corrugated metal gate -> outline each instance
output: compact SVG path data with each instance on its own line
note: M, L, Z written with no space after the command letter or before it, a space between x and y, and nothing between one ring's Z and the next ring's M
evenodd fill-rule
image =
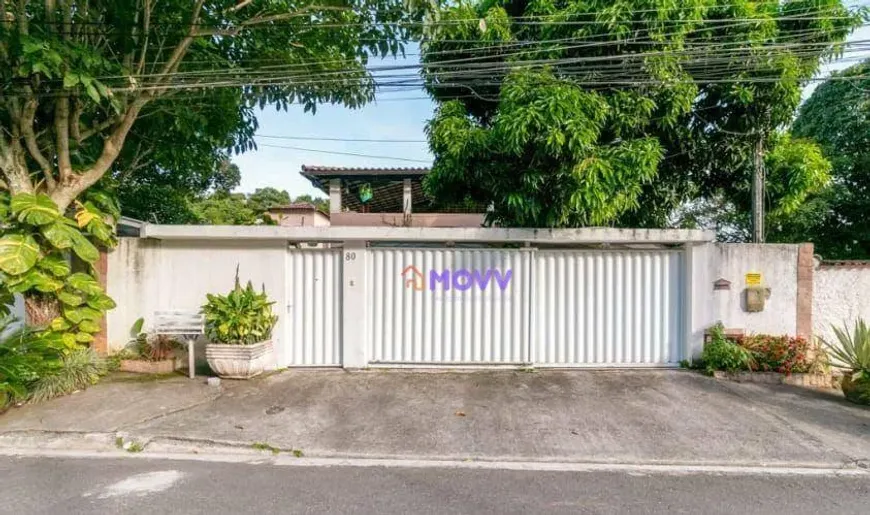
M674 365L679 363L682 335L683 252L676 250L625 251L619 250L566 250L562 251L538 251L535 256L534 305L534 325L532 361L539 365L569 366Z
M531 364L549 366L674 366L681 358L684 266L682 253L677 250L522 250L421 248L370 248L368 265L369 311L369 360L374 364Z
M370 248L368 266L369 304L370 321L369 358L372 363L451 364L515 364L529 362L529 306L531 274L531 252L518 250Z
M289 249L287 256L286 277L288 301L284 333L286 337L283 352L289 366L341 366L341 357L342 253L340 249Z

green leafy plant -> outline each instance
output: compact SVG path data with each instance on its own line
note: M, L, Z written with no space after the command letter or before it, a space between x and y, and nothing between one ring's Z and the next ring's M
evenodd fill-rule
M207 303L201 308L205 319L205 334L210 341L216 343L242 345L251 345L271 338L271 333L277 321L278 317L272 313L272 306L274 302L269 301L265 291L260 293L256 292L249 280L246 287L242 288L239 282L237 269L234 289L226 295L207 294Z
M851 332L846 324L841 328L832 326L838 342L822 341L833 359L832 365L836 367L850 371L852 380L870 379L870 330L863 319L858 318Z
M140 317L131 328L130 334L131 339L125 348L125 359L137 359L151 361L160 361L172 358L174 352L180 345L178 341L168 335L152 335L143 331L144 319Z
M832 358L831 365L848 371L843 378L841 385L845 397L850 401L862 404L870 404L870 330L863 319L859 318L851 331L845 324L842 328L832 327L838 342L822 341Z
M754 364L753 357L750 351L730 341L725 335L720 323L710 329L711 339L704 347L701 357L705 370L711 374L715 371L737 372L743 370L750 370Z
M808 373L812 365L812 352L810 342L804 338L800 337L761 335L752 335L737 339L735 343L749 351L753 357L752 371L777 372L786 374L797 373Z
M93 350L89 348L79 348L65 354L62 358L59 366L49 374L38 379L33 385L30 399L34 401L39 402L87 388L95 383L108 372L106 361Z
M11 294L23 294L32 325L59 333L68 349L92 342L95 334L100 330L100 321L105 311L115 307L114 301L104 293L97 279L93 265L100 256L95 243L107 246L115 245L114 224L120 213L118 207L112 198L95 190L91 192L89 200L75 202L70 217L66 216L46 194L19 193L11 196L0 191L0 224L3 234L0 238L0 298L8 299ZM72 264L74 258L87 265L85 271L74 271Z
M54 372L62 366L64 345L57 334L36 330L23 326L13 329L12 325L18 323L15 318L7 316L0 319L0 381L0 410L10 404L27 400L31 394L33 385L42 378Z

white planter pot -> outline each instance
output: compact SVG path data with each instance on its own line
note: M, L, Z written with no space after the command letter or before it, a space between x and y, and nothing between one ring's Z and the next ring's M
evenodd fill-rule
M235 345L210 343L206 345L206 358L209 366L219 377L234 379L247 379L258 375L263 372L272 359L272 343L270 339L253 345Z

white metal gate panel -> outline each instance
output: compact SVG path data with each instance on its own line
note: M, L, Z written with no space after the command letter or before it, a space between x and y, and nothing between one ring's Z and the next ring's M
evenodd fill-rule
M530 332L528 310L531 293L531 252L518 250L370 248L368 270L369 309L370 317L369 360L374 363L442 364L528 363Z
M684 273L683 252L667 250L636 251L598 250L567 250L563 251L538 251L535 260L534 309L534 344L531 358L537 365L571 366L665 366L679 364L682 327L681 320Z
M341 366L341 315L342 295L341 290L342 254L340 249L289 249L287 259L287 312L285 320L286 347L284 351L289 366Z

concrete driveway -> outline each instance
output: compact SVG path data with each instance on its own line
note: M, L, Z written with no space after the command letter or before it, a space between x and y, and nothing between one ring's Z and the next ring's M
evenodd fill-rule
M373 371L356 372L299 370L247 382L223 382L226 386L212 395L206 386L179 378L153 383L106 384L70 397L11 411L0 418L0 437L36 431L124 432L149 443L148 449L200 450L210 444L249 446L259 441L284 450L299 449L307 456L402 457L437 459L539 460L632 463L842 465L870 459L870 409L849 404L837 395L777 385L740 384L724 382L686 371L485 371L463 372Z

